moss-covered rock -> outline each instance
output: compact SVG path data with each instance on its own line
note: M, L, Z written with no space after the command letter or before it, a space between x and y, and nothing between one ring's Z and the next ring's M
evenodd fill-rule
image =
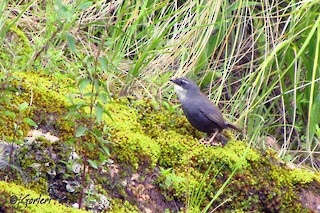
M115 98L105 106L112 118L107 115L103 115L103 125L108 127L108 140L113 143L107 147L111 150L110 162L100 166L96 169L89 167L88 178L92 183L100 185L110 200L111 209L127 212L132 211L142 211L148 209L152 211L180 211L189 210L195 212L199 212L209 204L211 209L220 206L215 211L226 212L235 210L246 212L250 211L265 212L304 212L308 210L301 200L301 194L308 190L320 188L320 181L317 175L304 169L290 168L283 162L278 159L275 153L270 150L260 150L252 148L246 141L236 141L228 130L225 135L230 139L225 147L206 147L198 141L204 135L194 129L181 114L169 111L152 100L137 100L130 98ZM69 103L66 98L68 94L76 92L57 84L66 84L71 81L63 77L58 79L54 77L19 73L20 80L11 83L17 88L23 88L17 97L18 102L28 101L32 93L33 99L33 106L28 113L30 117L38 123L40 127L51 131L61 139L59 143L64 143L74 135L74 129L63 119L68 111ZM100 149L85 149L76 146L76 151L85 150L85 155L90 156L90 160L99 160L101 156ZM95 147L96 141L88 136L84 136L82 141ZM86 124L87 120L78 120L82 124ZM319 193L312 191L313 195L320 197ZM172 204L172 200L178 205L177 209ZM24 126L23 131L27 132L29 128ZM172 173L164 173L167 169ZM22 165L29 164L26 160ZM3 135L5 129L0 129ZM84 97L81 101L87 101Z
M12 183L8 183L0 180L0 194L1 206L0 208L1 212L10 212L41 213L46 212L51 213L58 212L64 213L69 212L67 213L87 212L87 211L71 208L64 205L55 200L52 199L48 196L34 192L34 191Z
M31 186L36 192L44 194L48 193L48 185L52 184L58 177L62 180L64 175L72 173L68 170L66 165L71 155L71 147L59 141L52 142L45 139L46 138L39 137L32 141L27 141L17 149L15 151L14 161L19 170L13 170L18 178L16 182L24 185Z

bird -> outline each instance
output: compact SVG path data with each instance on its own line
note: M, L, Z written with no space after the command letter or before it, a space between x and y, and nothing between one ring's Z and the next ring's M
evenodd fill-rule
M231 123L225 121L221 112L218 107L213 104L208 97L203 94L200 89L195 82L185 77L180 77L182 78L170 79L170 81L174 83L174 90L177 95L182 107L184 114L191 125L200 131L208 134L208 136L212 136L208 143L211 144L215 137L217 133L221 132L224 129L230 128L242 133L242 129L235 125Z

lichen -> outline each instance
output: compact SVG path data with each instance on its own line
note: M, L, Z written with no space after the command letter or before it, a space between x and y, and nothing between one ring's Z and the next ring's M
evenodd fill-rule
M17 150L14 157L17 165L20 169L15 171L17 179L16 182L33 188L37 193L47 194L48 190L49 179L51 180L55 177L61 176L60 173L66 173L66 166L63 162L67 162L71 152L71 148L64 144L59 141L53 142L48 141L40 137L35 140L30 142L25 142L22 147Z

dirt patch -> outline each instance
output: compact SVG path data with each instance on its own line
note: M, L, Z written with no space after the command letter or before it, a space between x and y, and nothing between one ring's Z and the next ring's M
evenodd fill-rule
M301 202L303 206L311 210L317 212L315 213L320 213L320 195L315 193L311 190L309 190L303 189L299 195L300 199Z
M127 170L125 178L121 178L117 177L119 175L118 171L126 169L123 168L119 170L117 168L121 168L120 165L116 165L117 169L113 169L109 168L111 172L110 172L113 183L109 185L111 188L107 186L104 188L110 192L112 190L112 196L118 198L125 199L134 205L138 206L140 211L145 213L158 212L164 212L169 209L171 213L172 212L178 212L185 205L178 201L166 199L163 192L160 188L158 184L159 169L155 168L151 171L143 171L141 170L135 173L131 173ZM125 192L125 195L116 187L112 189L111 190L112 186L118 186L121 185Z

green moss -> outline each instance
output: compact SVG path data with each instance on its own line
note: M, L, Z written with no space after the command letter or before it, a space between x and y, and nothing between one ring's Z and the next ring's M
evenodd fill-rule
M291 180L292 184L304 184L311 183L315 178L315 174L314 174L310 172L305 169L294 169L290 171L288 171L289 179Z
M108 109L112 116L113 119L106 117L106 121L110 129L111 137L112 142L114 143L113 148L113 152L117 153L115 157L121 162L127 165L131 165L138 170L139 164L144 166L149 165L152 169L156 164L160 155L160 147L155 140L143 134L141 128L138 124L137 120L138 116L136 112L132 109L128 107L128 103L125 99L121 99L116 102L113 102L108 105Z
M63 118L68 112L66 107L69 105L65 95L66 89L60 89L57 83L57 79L51 76L42 76L31 72L27 73L20 72L18 73L14 72L16 80L11 81L11 86L15 88L18 91L12 91L14 99L12 106L8 104L3 107L7 110L15 112L18 116L19 112L16 108L15 103L19 104L24 102L29 103L30 107L25 112L20 119L28 117L33 119L41 128L51 130L61 139L66 139L72 137L72 130ZM0 132L6 132L6 137L13 138L14 132L13 124L19 121L10 119L4 117L6 124L7 122L7 127L0 126ZM20 121L20 131L21 129L25 137L30 129L30 126ZM68 80L63 80L63 84L67 84Z
M193 147L198 145L198 142L192 136L188 135L183 136L183 135L178 134L172 130L168 130L170 131L162 132L161 138L160 136L157 140L157 141L161 147L161 157L159 160L159 165L165 167L177 167L177 166L185 164L184 159L185 154L193 149Z
M48 191L48 178L52 172L58 175L60 172L65 170L65 165L60 161L68 161L71 151L65 144L59 141L53 142L48 141L43 138L39 137L34 141L30 142L26 142L19 150L15 155L15 160L19 165L20 170L16 170L16 176L19 177L16 181L21 184L26 185L39 193L46 194Z
M113 199L110 204L111 204L111 209L107 212L114 213L136 213L140 212L138 208L135 206L131 205L128 201L124 201L119 199Z
M103 119L109 130L109 139L112 143L111 152L112 157L120 171L116 175L119 180L106 181L102 183L108 192L108 187L117 190L117 194L126 199L135 200L127 194L125 187L121 187L121 178L128 178L127 171L133 173L143 171L147 174L157 171L157 166L174 169L176 177L181 177L185 180L173 182L172 186L161 188L164 195L168 200L187 201L188 195L198 193L203 197L200 205L189 208L197 211L209 203L235 169L235 174L223 192L214 202L212 206L218 206L228 199L232 199L216 211L227 212L236 209L240 212L256 211L265 212L286 212L305 211L300 202L298 196L299 190L307 188L312 184L318 183L319 177L302 169L288 169L277 157L272 151L263 151L250 148L246 141L235 141L229 133L230 140L225 147L206 147L198 141L204 135L194 129L186 120L184 116L169 111L150 100L138 100L123 98L118 98L111 101L106 106L111 115L112 119L105 114ZM21 92L17 98L18 102L27 101L32 97L34 107L30 109L29 116L42 125L47 127L51 125L57 136L63 141L72 137L74 130L64 119L69 103L66 97L66 93L72 93L72 88L69 92L62 86L57 86L56 80L63 85L67 84L68 80L28 73L18 75L22 79L13 83ZM126 201L114 199L113 211L127 212L138 211L136 207ZM26 151L22 169L28 168L35 162ZM165 179L159 178L155 188L161 185L165 187ZM94 139L89 137L84 140L94 145ZM100 153L93 150L90 156L95 157ZM43 188L36 186L41 192L46 190L45 183ZM30 170L33 176L37 176L37 171ZM34 150L42 150L41 147L35 145ZM44 147L56 145L44 143ZM41 181L45 182L45 177L38 177ZM42 163L45 163L49 159L45 159Z
M177 176L186 178L184 182L176 182L171 189L163 190L165 194L172 199L187 200L187 194L199 194L205 198L201 201L200 208L204 208L207 205L231 174L233 170L237 168L237 172L223 192L215 201L212 206L217 206L231 197L232 199L229 203L220 207L218 211L224 212L233 209L240 209L246 211L273 212L278 211L282 212L286 211L291 212L304 212L308 211L300 204L298 196L298 192L301 188L305 188L316 180L316 175L304 170L290 170L280 161L276 157L274 153L270 152L263 153L248 147L245 142L231 140L224 148L220 147L205 147L201 144L195 145L181 156L183 164L175 169ZM190 206L191 210L196 206ZM198 199L198 197L188 199Z
M87 211L70 208L61 204L57 201L51 199L47 196L42 194L38 194L35 192L13 183L8 183L0 180L0 185L1 191L0 195L1 205L1 210L5 212L32 212L36 213L49 212L70 212L68 213L77 212L87 212Z
M105 117L106 121L111 129L115 131L130 131L141 132L142 130L137 121L138 116L136 111L128 106L129 103L124 99L119 99L116 101L111 102L106 106L112 117L112 119L108 117Z
M157 163L160 156L160 151L161 153L160 147L154 140L140 133L136 133L127 131L128 132L118 132L113 135L114 139L113 141L115 144L113 151L117 153L117 157L119 161L128 165L132 165L137 170L140 164L144 164L150 165L152 169Z

